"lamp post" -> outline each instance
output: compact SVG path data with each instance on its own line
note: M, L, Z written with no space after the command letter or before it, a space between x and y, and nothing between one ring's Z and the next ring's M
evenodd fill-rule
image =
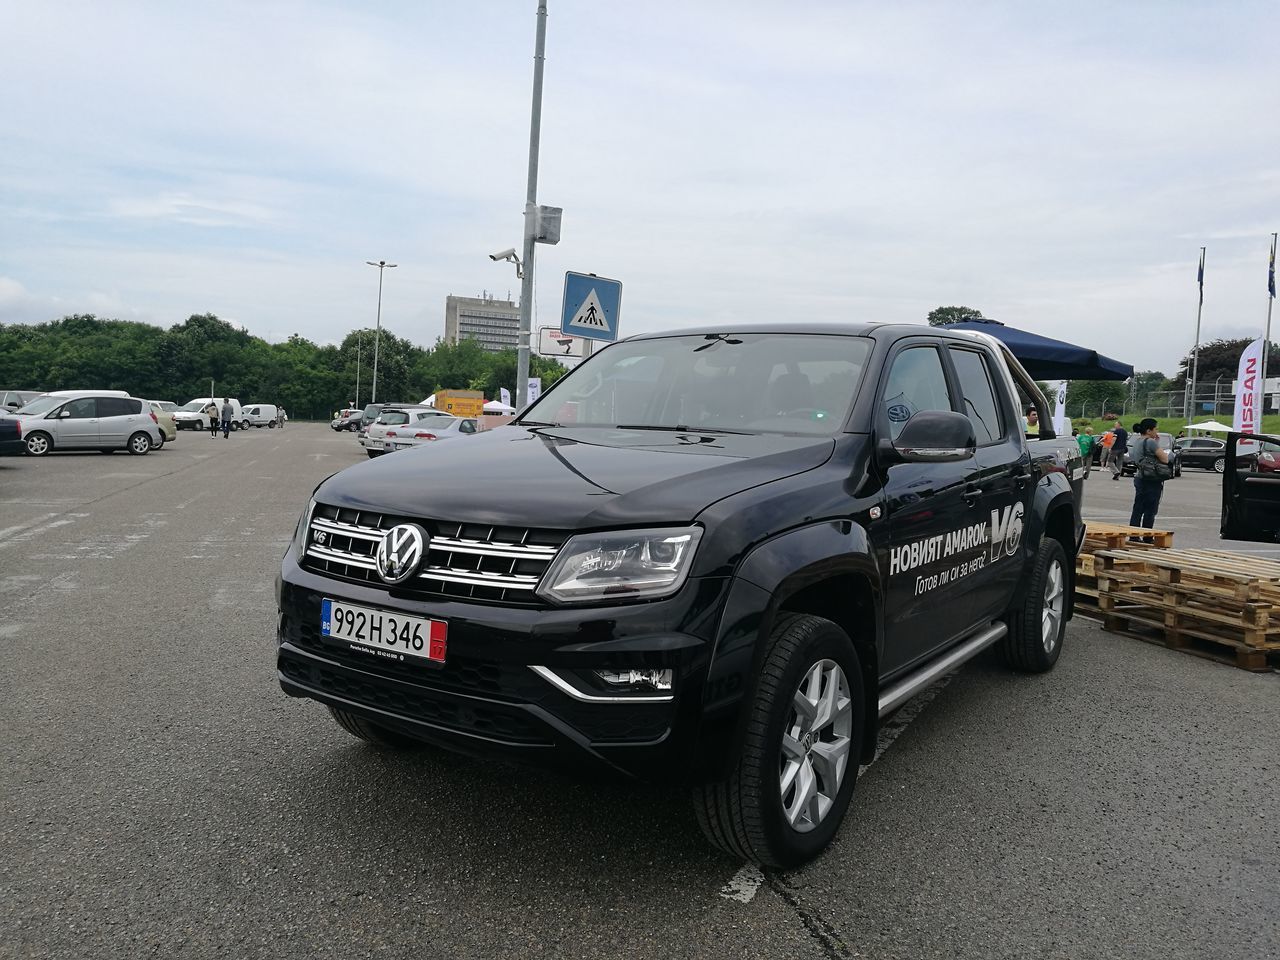
M375 353L373 367L373 375L371 403L376 403L378 365L380 336L380 315L383 277L383 273L386 268L395 268L398 264L388 263L384 259L376 262L367 260L366 264L379 268L379 277L375 342Z
M516 388L518 409L523 410L527 403L534 272L534 255L536 238L535 219L537 215L536 200L539 155L540 131L547 11L545 0L538 3L533 83L523 250L523 263L519 325Z
M361 365L362 331L357 331L357 376L355 398L355 406L359 409Z

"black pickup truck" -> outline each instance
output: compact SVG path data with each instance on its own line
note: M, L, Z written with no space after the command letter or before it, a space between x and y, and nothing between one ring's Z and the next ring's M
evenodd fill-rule
M512 424L439 449L417 449L350 468L321 483L300 519L278 583L278 679L286 694L319 700L352 735L388 748L430 743L473 754L521 758L688 784L706 837L725 851L764 865L791 867L826 847L847 811L860 763L874 754L878 722L927 685L993 644L1016 671L1048 671L1059 657L1072 607L1074 557L1082 537L1078 479L1084 471L1074 440L1055 440L1036 384L994 339L910 325L804 325L704 329L636 337L608 346L567 374ZM1023 436L1023 402L1039 407L1040 437Z
M0 456L13 456L25 454L25 445L22 438L21 429L21 421L14 418L0 417Z

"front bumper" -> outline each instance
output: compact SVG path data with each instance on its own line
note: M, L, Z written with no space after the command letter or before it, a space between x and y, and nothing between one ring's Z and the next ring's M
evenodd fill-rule
M697 777L692 762L710 641L698 635L698 626L714 623L728 581L693 580L675 597L663 601L606 608L552 609L398 597L383 588L330 579L298 566L291 550L284 560L280 584L277 665L279 683L285 692L356 712L392 729L464 753L521 760L583 772L593 770L653 781L688 781ZM320 604L324 596L448 622L447 663L438 668L372 658L320 635ZM670 699L625 700L620 702L584 699L611 692L591 689L576 671L606 668L673 669L674 681Z

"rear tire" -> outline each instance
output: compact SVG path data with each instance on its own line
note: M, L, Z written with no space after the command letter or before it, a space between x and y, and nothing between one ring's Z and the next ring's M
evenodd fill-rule
M850 638L833 622L814 616L783 614L772 631L737 765L727 780L695 787L692 798L698 822L709 842L728 854L767 867L789 869L813 859L828 846L843 820L856 783L866 722L861 666ZM814 707L812 715L799 709L801 700Z
M1006 664L1018 672L1039 673L1050 671L1060 656L1065 632L1069 578L1066 552L1057 540L1044 537L1039 545L1024 600L1018 609L1009 611L1004 618L1009 631L1001 644Z
M267 423L268 429L274 429L276 426L276 421L272 420Z
M37 431L27 435L25 442L27 454L34 457L46 456L53 448L52 438L46 433Z
M130 437L126 447L131 454L140 456L149 453L152 448L152 441L149 435L143 432L137 432Z
M407 750L419 749L423 746L419 741L382 726L361 716L329 705L328 710L339 726L354 737L384 749Z
M367 455L370 459L375 458L381 455L381 452L374 451L370 450L367 450Z

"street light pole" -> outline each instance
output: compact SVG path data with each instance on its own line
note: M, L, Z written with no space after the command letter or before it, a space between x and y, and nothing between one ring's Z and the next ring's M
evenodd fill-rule
M531 333L537 210L536 199L538 168L547 10L546 0L538 0L537 17L526 202L524 214L523 271L521 286L516 384L517 410L523 410L527 403Z
M357 331L357 377L355 399L355 406L359 409L361 365L361 357L362 331Z
M378 366L380 335L380 316L383 276L384 268L395 268L398 264L388 263L383 259L377 262L366 261L367 265L376 266L379 270L379 277L377 311L377 323L375 337L375 353L373 367L373 376L371 402L376 404Z

